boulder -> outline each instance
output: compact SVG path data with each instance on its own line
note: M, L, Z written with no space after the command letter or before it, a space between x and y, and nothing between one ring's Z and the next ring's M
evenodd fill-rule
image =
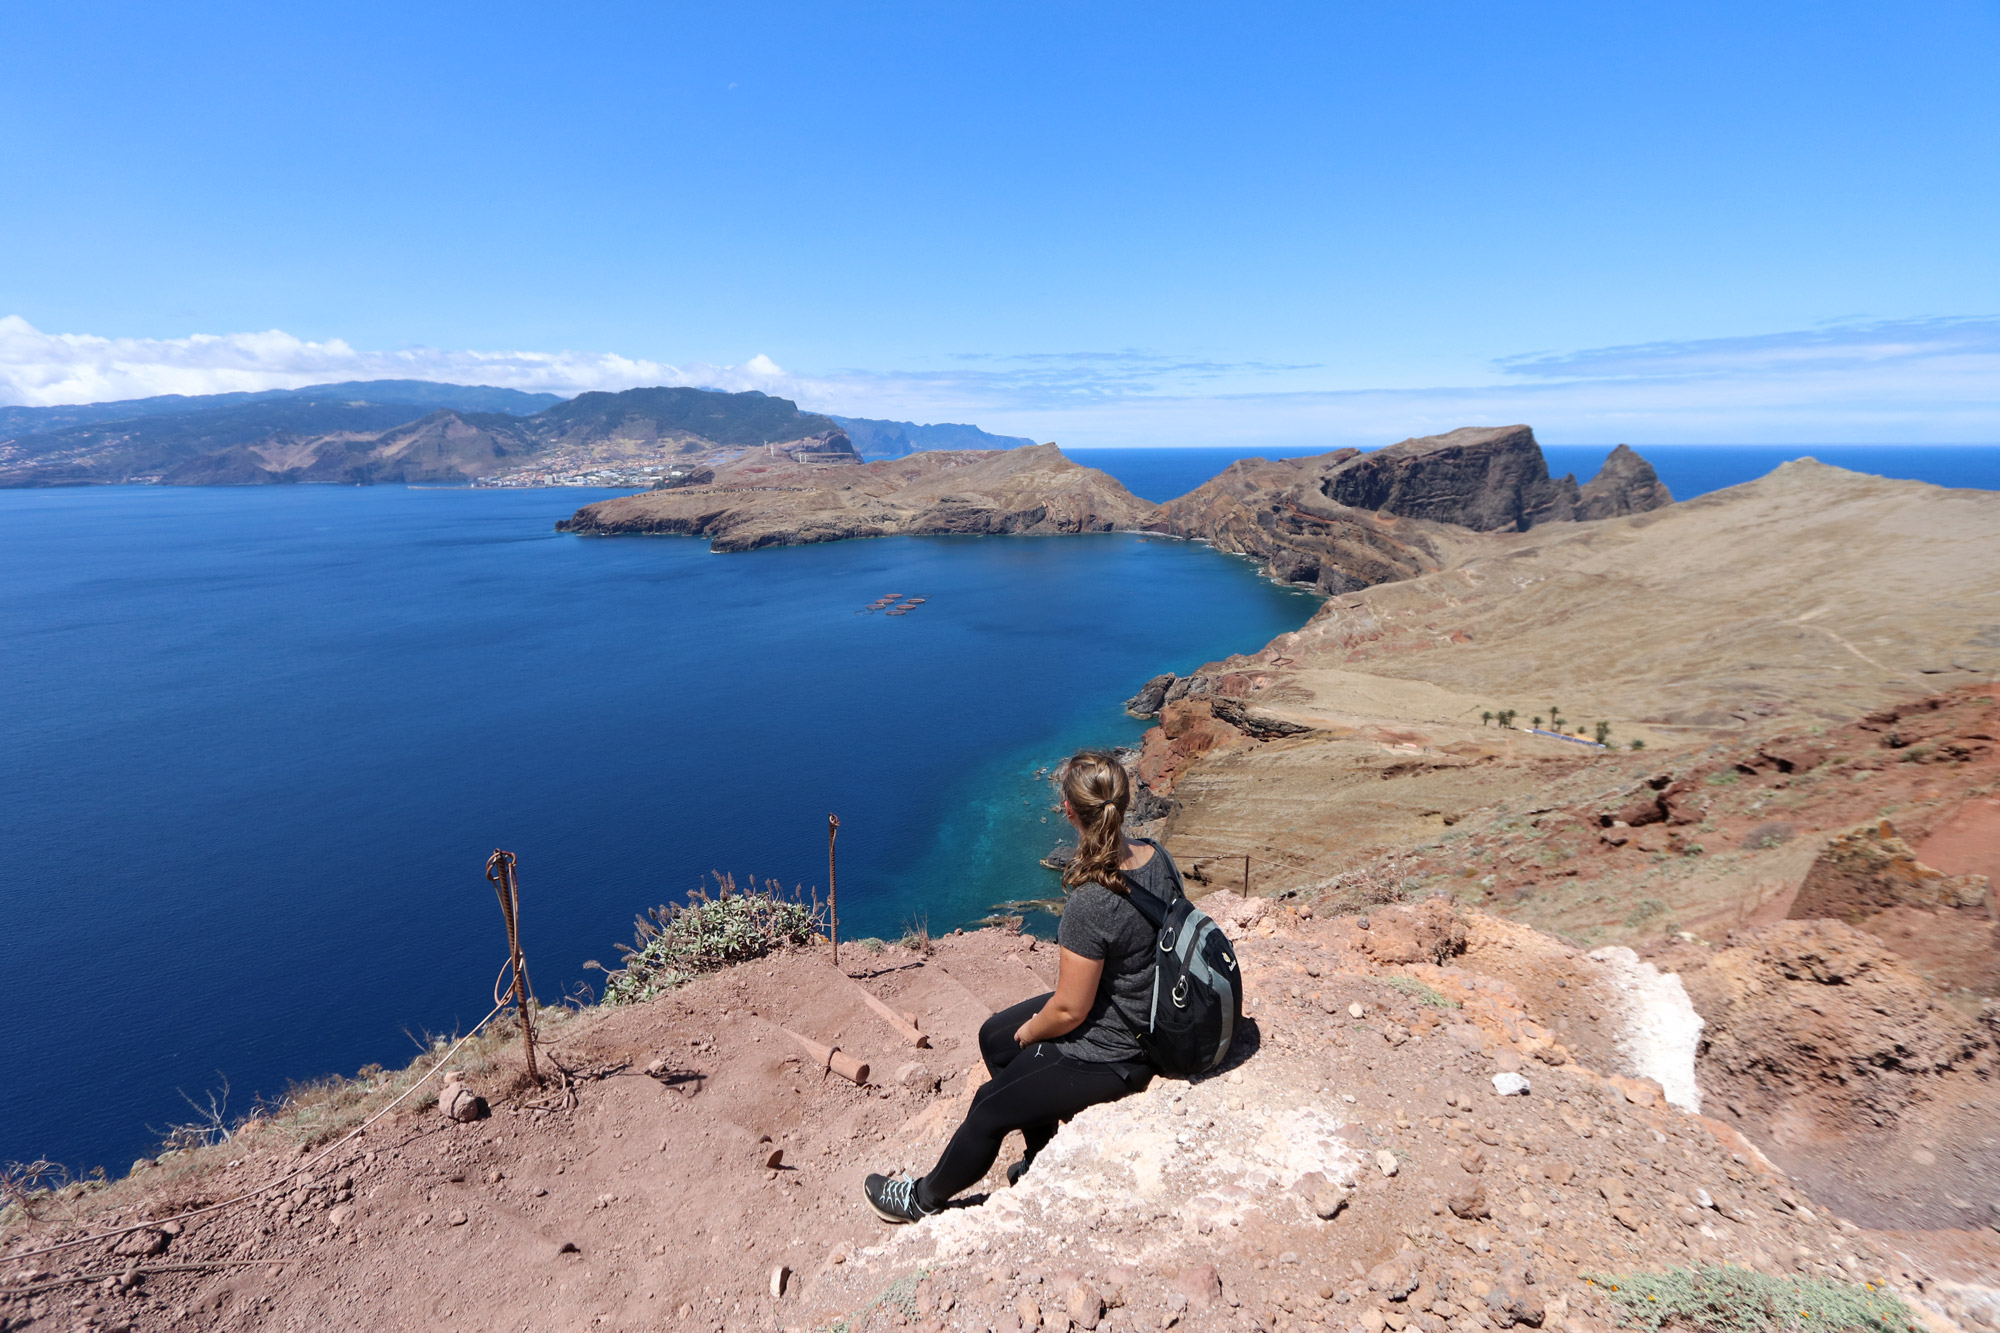
M1492 1216L1491 1207L1482 1184L1477 1179L1466 1181L1454 1189L1446 1200L1447 1206L1454 1215L1464 1220L1478 1220Z
M448 1076L447 1081L439 1093L438 1109L446 1119L458 1123L468 1123L485 1118L490 1114L486 1100L467 1087L459 1080L463 1076Z
M1131 698L1126 701L1126 710L1133 715L1141 718L1157 716L1169 690L1176 682L1176 676L1171 672L1156 676L1150 680Z
M1371 914L1369 929L1361 936L1362 949L1374 962L1388 964L1429 963L1438 964L1465 951L1467 944L1466 927L1449 900L1433 897L1418 903L1388 906Z
M1067 1314L1072 1326L1091 1331L1096 1328L1105 1308L1104 1301L1096 1289L1086 1282L1078 1281L1069 1287L1066 1299Z
M141 1258L158 1256L167 1250L170 1238L164 1231L147 1228L129 1233L118 1241L113 1248L113 1253L121 1257Z
M1368 1287L1391 1301L1402 1301L1417 1288L1423 1261L1422 1256L1413 1249L1405 1249L1368 1271L1367 1280Z
M1941 911L1963 909L1984 925L1990 886L1986 875L1948 875L1922 863L1886 818L1853 829L1832 839L1812 864L1787 915L1792 919L1835 918L1857 926L1871 915L1900 905Z
M1492 1322L1499 1327L1506 1328L1521 1325L1540 1328L1546 1316L1546 1305L1533 1290L1521 1280L1502 1280L1488 1289L1483 1299Z
M1199 1310L1209 1310L1222 1299L1222 1285L1218 1272L1212 1264L1200 1264L1181 1269L1171 1280L1172 1289L1186 1298L1191 1308Z

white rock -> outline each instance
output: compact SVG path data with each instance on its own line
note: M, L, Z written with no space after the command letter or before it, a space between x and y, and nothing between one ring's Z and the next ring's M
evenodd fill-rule
M1363 1006L1358 1002L1353 1002L1348 1007L1348 1012L1351 1017L1358 1019L1364 1017L1365 1011Z
M1494 1075L1492 1081L1497 1095L1506 1096L1527 1094L1531 1088L1529 1082L1521 1073L1507 1072Z
M1399 1163L1394 1153L1385 1149L1375 1151L1374 1161L1384 1177L1393 1177L1398 1173Z
M1593 950L1587 957L1606 966L1620 1000L1616 1041L1635 1074L1659 1082L1669 1103L1689 1112L1700 1110L1701 1095L1696 1078L1694 1062L1704 1021L1695 1011L1677 974L1663 974L1627 947L1613 946Z

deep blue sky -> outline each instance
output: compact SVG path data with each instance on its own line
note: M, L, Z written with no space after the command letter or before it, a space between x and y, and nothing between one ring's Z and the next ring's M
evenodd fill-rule
M235 387L228 373L327 378L396 368L376 354L423 346L422 374L571 387L673 378L770 387L837 410L972 415L993 426L1093 443L1173 443L1174 423L1258 422L1250 437L1297 441L1499 416L1537 421L1550 438L2000 439L2000 10L1993 4L1084 6L1054 5L143 6L72 3L10 7L0 58L0 310L0 397L37 402L150 387ZM43 334L164 341L282 329L279 342L60 344ZM467 361L466 351L575 355Z

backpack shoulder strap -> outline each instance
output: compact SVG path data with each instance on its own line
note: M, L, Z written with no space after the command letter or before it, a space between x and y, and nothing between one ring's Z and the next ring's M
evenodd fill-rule
M1152 839L1141 839L1154 848L1156 855L1164 858L1174 885L1175 897L1180 898L1187 897L1184 881L1176 863L1163 845Z
M1156 895L1142 887L1130 872L1122 872L1128 891L1126 896L1156 930L1164 928L1173 901L1163 902ZM1175 898L1186 897L1184 885L1177 867L1162 846L1152 839L1139 839L1153 848L1155 856L1164 858L1172 875Z

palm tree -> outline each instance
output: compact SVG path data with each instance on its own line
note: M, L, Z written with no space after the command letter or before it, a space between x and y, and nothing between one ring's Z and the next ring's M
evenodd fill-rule
M1537 728L1541 727L1543 720L1540 715L1535 715L1532 719L1532 725Z
M1594 728L1596 742L1601 745L1606 744L1612 729L1610 724L1605 721L1599 721Z
M1489 710L1482 712L1482 726L1490 725L1494 717L1494 713Z

